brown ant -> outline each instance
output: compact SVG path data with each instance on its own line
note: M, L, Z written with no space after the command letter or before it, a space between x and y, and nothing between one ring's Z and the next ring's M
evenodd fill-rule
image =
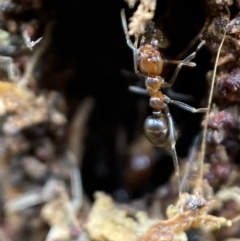
M134 45L131 40L128 31L125 13L124 9L122 9L121 14L122 23L126 39L127 45L133 50L134 64L134 69L136 74L145 81L146 89L134 86L129 87L130 91L142 94L146 94L150 96L150 106L154 109L151 116L150 116L145 120L144 127L145 134L149 141L156 146L161 147L170 147L174 163L176 173L180 186L179 167L177 155L175 147L176 144L177 134L174 126L173 119L169 111L168 104L173 104L178 106L193 113L199 113L206 112L207 108L201 108L197 109L182 102L171 99L160 91L160 88L170 87L174 82L182 66L194 67L196 64L190 61L195 58L197 51L206 43L202 40L193 53L183 60L171 60L163 59L159 50L159 48L164 48L166 44L165 44L163 35L161 31L155 28L154 23L150 21L147 23L145 31L141 38L139 49L137 46L138 39L137 38ZM166 82L160 75L163 71L164 63L178 64L170 81Z

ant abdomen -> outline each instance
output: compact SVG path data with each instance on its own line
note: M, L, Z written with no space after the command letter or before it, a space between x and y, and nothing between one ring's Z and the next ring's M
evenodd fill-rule
M168 137L169 131L168 120L167 122L166 116L161 113L157 112L158 113L154 113L145 120L144 127L145 134L148 140L153 144L157 146L164 146L166 145L166 141Z

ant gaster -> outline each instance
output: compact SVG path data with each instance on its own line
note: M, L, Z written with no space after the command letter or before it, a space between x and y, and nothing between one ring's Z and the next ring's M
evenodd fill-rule
M170 99L169 97L163 94L160 90L162 88L170 87L174 82L182 66L195 67L196 63L190 62L195 57L197 52L205 43L203 40L197 47L195 51L183 60L171 60L163 59L159 50L160 48L164 48L166 44L162 33L160 30L156 29L153 22L148 22L146 26L145 33L142 35L139 49L137 46L138 38L133 45L129 35L124 9L122 9L121 14L122 23L126 39L127 45L133 50L134 64L134 68L135 72L140 78L145 80L146 89L134 86L129 87L130 91L142 94L146 94L150 96L150 106L154 109L151 116L150 116L145 120L144 127L145 135L151 143L159 147L165 147L170 148L174 163L176 174L178 178L180 189L179 165L176 150L175 148L177 136L172 117L169 111L168 104L173 104L178 106L193 113L197 113L206 112L207 108L201 108L197 109L182 102ZM177 64L177 66L170 81L166 83L161 75L165 63ZM182 195L180 191L178 195Z

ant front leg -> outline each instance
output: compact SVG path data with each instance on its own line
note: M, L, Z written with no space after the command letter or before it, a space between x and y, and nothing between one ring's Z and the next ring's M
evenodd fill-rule
M196 55L196 54L201 48L205 43L205 40L203 40L197 47L195 51L179 63L178 64L174 72L172 77L169 82L163 82L165 83L161 86L165 88L165 87L169 87L173 84L179 73L179 72L183 65L184 66L194 67L194 65L190 61L194 59ZM168 62L171 63L171 61ZM174 59L173 62L174 64Z
M172 60L164 59L164 64L171 64L178 65L182 63L182 60ZM184 65L182 66L192 67L196 67L196 63L192 62L188 62L181 65Z
M181 108L191 112L194 113L203 113L207 112L208 108L199 108L197 109L182 102L170 99L168 96L164 95L164 102L168 104L173 104Z

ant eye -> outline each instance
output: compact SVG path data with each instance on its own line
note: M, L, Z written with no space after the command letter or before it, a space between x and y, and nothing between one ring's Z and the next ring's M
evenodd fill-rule
M152 57L152 61L155 63L158 62L158 58L156 57Z
M154 39L156 40L151 41L151 44L156 47L157 47L158 43L158 40Z

